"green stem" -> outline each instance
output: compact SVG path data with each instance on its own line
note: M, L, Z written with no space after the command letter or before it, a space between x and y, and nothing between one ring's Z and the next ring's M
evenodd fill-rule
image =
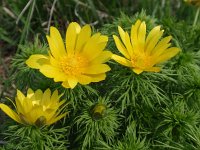
M193 26L195 26L197 22L200 10L200 7L199 7L196 12L193 24Z

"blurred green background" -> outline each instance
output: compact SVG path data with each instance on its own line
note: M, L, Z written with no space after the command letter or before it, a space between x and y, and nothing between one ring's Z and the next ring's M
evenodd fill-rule
M93 25L95 28L100 27L106 23L111 23L115 18L119 17L121 12L125 13L126 15L131 16L140 11L144 9L148 15L154 16L159 19L160 18L172 16L176 17L179 20L185 20L189 22L193 21L196 9L196 8L185 3L181 0L19 0L1 0L0 5L0 22L1 20L0 29L0 41L1 53L4 54L11 51L16 51L18 44L23 44L29 41L32 41L34 37L38 34L40 35L42 39L46 40L44 35L48 33L49 26L53 25L64 31L69 22L76 21L83 25L87 23Z

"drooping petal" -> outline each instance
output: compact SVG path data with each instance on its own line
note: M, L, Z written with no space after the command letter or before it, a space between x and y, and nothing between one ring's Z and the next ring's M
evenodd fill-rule
M66 34L66 46L67 54L69 55L74 54L75 50L76 42L78 35L80 32L81 28L79 24L75 22L71 22L73 23L70 23L67 29Z
M113 59L117 62L123 65L128 67L132 67L132 66L131 62L123 57L113 54L112 56L112 60Z
M23 124L18 115L18 114L11 109L6 105L4 104L0 104L0 110L1 108L3 112L4 112L11 118L17 122Z
M50 63L49 62L49 57L44 55L38 54L34 54L36 55L32 55L26 60L26 64L30 67L35 69L39 69L42 65Z
M155 60L156 64L162 63L163 62L173 57L179 52L180 52L180 49L176 47L172 47L166 50L165 51L162 55L161 55Z
M76 49L75 47L76 53L77 53L81 51L82 50L84 46L91 36L91 29L90 25L85 25L81 30L78 36L77 40Z

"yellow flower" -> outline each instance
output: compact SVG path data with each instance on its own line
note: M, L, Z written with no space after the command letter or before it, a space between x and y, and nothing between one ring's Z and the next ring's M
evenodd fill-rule
M116 46L120 52L121 54L125 56L125 58L114 54L112 55L112 59L123 65L131 68L135 73L139 74L143 72L143 71L154 72L158 72L160 71L160 67L155 67L156 64L159 64L169 59L177 54L180 50L179 48L175 47L168 48L171 44L170 41L172 37L170 36L166 37L159 41L159 40L163 34L164 30L160 30L160 26L156 26L156 27L152 29L146 39L146 25L144 21L137 20L137 21L134 26L133 24L131 30L131 38L128 33L123 30L119 25L118 29L122 42L120 40L117 36L113 35L113 36Z
M50 27L50 36L47 36L48 44L49 42L50 52L48 56L44 55L34 55L30 56L26 63L31 68L39 69L42 74L49 78L53 78L55 82L62 82L62 86L66 88L73 88L79 83L84 85L88 84L92 82L98 82L104 80L106 76L105 72L109 71L110 67L104 63L110 59L112 53L108 51L103 51L106 46L109 37L97 33L91 36L91 28L88 24L81 28L75 21L69 24L66 34L66 49L63 42L63 41L59 32L55 27Z
M21 91L17 90L17 95L15 99L16 105L14 103L15 109L16 107L16 112L9 108L7 105L0 103L0 109L5 112L8 116L17 122L23 124L37 125L38 126L45 125L49 125L54 123L64 117L67 113L60 114L60 112L63 108L64 107L59 107L64 104L64 100L60 102L59 101L61 95L58 95L58 90L54 91L52 95L51 96L51 92L48 88L44 93L39 89L34 94L34 90L28 89L26 97Z
M200 7L200 0L184 0L184 1L193 5L197 5L196 6Z

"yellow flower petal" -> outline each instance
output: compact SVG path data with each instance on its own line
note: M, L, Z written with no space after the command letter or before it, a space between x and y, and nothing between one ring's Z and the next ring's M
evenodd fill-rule
M110 67L108 65L104 64L97 64L89 66L86 68L85 69L83 73L86 74L99 74L104 73L110 70Z
M20 113L24 113L23 107L24 103L25 96L24 95L21 91L17 90L17 95L15 99L16 103L17 111Z
M98 56L89 63L93 64L99 64L104 63L111 59L112 53L109 51L103 51L98 55L100 56Z
M122 53L125 57L126 55L129 60L131 53L132 55L132 46L130 40L130 38L127 32L126 32L119 26L118 25L118 30L122 41L124 44L126 48L126 51L123 46L124 45L120 42L121 41L116 38L118 37L115 37L118 43L118 47L119 45L121 49L122 47Z
M35 91L35 100L41 100L43 95L43 94L42 90L39 89Z
M140 26L138 30L138 37L139 47L142 52L144 52L145 41L146 35L146 25L144 21L140 24Z
M160 72L161 68L160 70L160 67L152 67L150 68L145 68L144 72L145 71L152 72Z
M42 65L47 64L49 63L49 59L48 56L43 55L39 54L34 54L36 55L32 55L29 57L30 58L26 60L26 64L30 67L35 69L39 69Z
M50 65L44 65L40 67L40 72L45 75L45 76L49 78L53 78L60 74L60 72L63 72L61 70L57 68Z
M77 37L80 32L81 28L78 23L74 22L73 22L71 23L70 23L67 29L66 34L66 46L67 54L69 55L74 54L75 50L76 43Z
M25 97L23 104L23 108L24 114L25 114L29 113L32 109L33 107L33 103L32 102L29 98Z
M125 32L119 25L118 27L118 31L122 41L124 44L124 46L126 42L125 37Z
M163 34L164 30L163 30L159 32L155 35L154 34L154 38L153 36L152 38L148 43L146 46L146 53L148 54L152 53L151 52L155 47L159 40Z
M157 64L161 63L173 57L179 52L180 52L180 49L176 47L172 47L170 48L166 50L164 50L166 51L155 60L156 61L156 65Z
M62 86L66 88L71 88L69 85L68 81L64 81L63 83L62 81Z
M27 96L30 100L31 98L32 97L34 96L34 91L33 90L29 88L27 92Z
M76 78L72 76L68 76L68 83L71 89L72 88L73 89L77 84L78 82Z
M128 67L132 67L132 65L130 61L120 56L114 54L112 55L112 59L113 59L119 63L123 65Z
M171 44L172 43L169 43L172 38L172 36L168 36L168 37L163 38L156 46L152 51L151 54L152 56L157 57L165 51Z
M133 47L135 51L138 51L138 32L141 22L140 20L137 20L135 24L136 25L132 25L131 32L131 42Z
M48 105L48 103L50 103L51 92L50 89L46 89L43 94L41 101L40 100L41 105Z
M151 39L155 37L154 36L160 33L160 26L157 26L153 28L149 33L146 39L146 47L149 42L149 41L153 40Z
M108 37L106 36L101 36L101 35L97 33L98 34L94 34L87 42L81 54L82 55L88 58L89 62L90 61L97 57L102 51L105 47L107 43L108 39Z
M67 112L65 113L60 115L56 117L54 117L45 124L50 125L56 122L66 116L68 113Z
M16 104L16 110L19 114L21 114L19 113L24 114L23 105L23 101L22 103L21 99L18 99L16 96L15 100Z
M101 73L103 74L91 75L90 76L92 80L92 82L98 82L104 80L105 80L106 76L106 74L105 73Z
M93 48L94 50L98 45L99 39L101 35L100 33L95 33L97 34L92 35L88 40L83 49L82 53L87 53L85 54L90 53L91 53L91 49L93 52Z
M51 97L51 101L55 102L59 101L59 99L58 90L55 90L52 95Z
M23 124L18 115L18 114L11 109L6 105L4 104L0 104L0 110L1 108L3 112L4 111L8 116L14 120L19 123L22 123Z
M119 38L117 36L113 35L114 40L117 48L126 58L130 59L130 56L127 50L121 42Z
M66 55L66 53L63 41L59 32L55 27L51 27L50 30L50 36L47 36L47 38L49 45L51 53L55 58L59 58L64 55Z
M54 57L50 56L49 55L49 59L50 63L47 63L53 66L54 67L59 67L60 65L60 59L55 59Z
M98 43L107 43L108 41L108 36L105 35L101 35Z
M17 90L17 97L21 102L22 104L25 97L23 93L19 90Z
M36 105L30 109L32 110L30 111L28 111L25 115L26 122L29 124L35 124L36 120L41 116L45 117L46 119L47 114L45 114L43 110L43 106L41 105Z
M136 68L131 69L137 74L141 74L144 70L137 68Z
M78 36L77 40L76 49L75 48L76 52L76 53L81 51L83 49L84 45L89 39L91 36L91 29L90 25L85 25L81 30Z
M89 76L91 75L81 75L77 76L77 79L80 84L85 85L86 85L92 82L92 77Z
M126 44L125 44L128 52L130 56L133 54L133 50L130 39L129 35L126 31L125 36Z
M54 80L55 82L66 81L68 77L64 72L60 72L60 73L55 76L54 75Z

